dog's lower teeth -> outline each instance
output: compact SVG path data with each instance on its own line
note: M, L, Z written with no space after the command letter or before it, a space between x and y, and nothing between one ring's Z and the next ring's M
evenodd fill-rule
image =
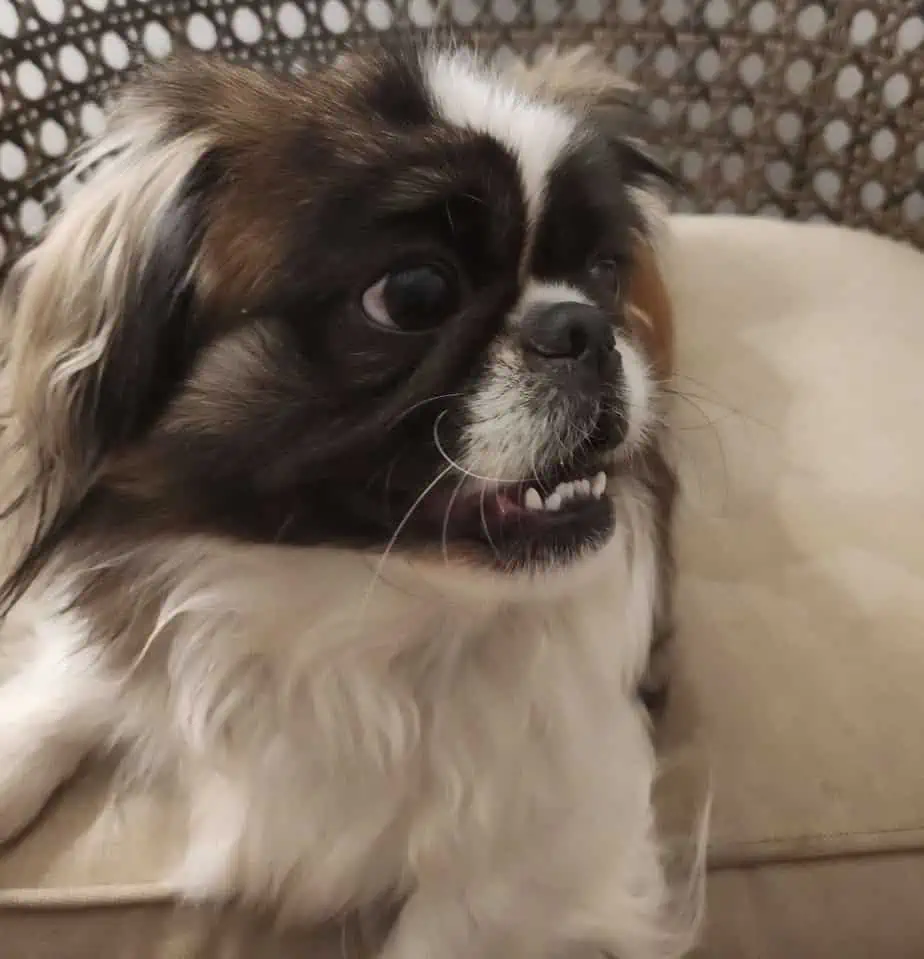
M591 488L592 495L597 499L601 498L606 489L607 483L607 478L605 472L601 471L594 478Z
M543 509L543 501L541 496L535 488L530 487L525 493L524 504L528 510L539 510Z
M606 490L607 478L605 472L600 471L592 479L586 478L558 484L554 492L547 497L544 504L544 508L549 511L557 511L574 499L579 498L591 498L600 499ZM541 501L538 495L533 496L534 491L531 487L527 492L525 500L526 506L531 509L542 508Z

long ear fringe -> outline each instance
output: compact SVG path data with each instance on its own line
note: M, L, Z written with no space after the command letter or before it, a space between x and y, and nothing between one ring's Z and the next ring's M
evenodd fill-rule
M94 479L101 451L88 411L94 410L105 359L114 342L135 286L153 252L157 228L188 174L207 146L195 137L167 138L157 112L133 109L114 116L108 133L89 145L78 159L72 183L85 177L87 182L74 188L43 239L14 266L0 296L0 513L3 525L3 558L0 562L0 616L21 597L60 545Z

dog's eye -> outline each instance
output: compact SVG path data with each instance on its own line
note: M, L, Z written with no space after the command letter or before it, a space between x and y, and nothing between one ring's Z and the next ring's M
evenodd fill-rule
M382 327L409 332L420 332L431 329L445 320L458 307L458 288L453 278L442 268L432 265L420 265L387 274L365 291L362 298L362 306L368 318Z
M593 281L602 287L618 295L620 288L620 280L621 264L616 259L598 258L590 262L589 273Z

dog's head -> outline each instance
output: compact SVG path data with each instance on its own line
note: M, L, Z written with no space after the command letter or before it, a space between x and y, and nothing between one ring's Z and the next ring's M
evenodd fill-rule
M607 488L649 439L658 379L668 362L669 318L651 239L660 171L635 135L631 92L619 78L586 57L554 61L532 73L499 77L466 53L429 51L419 54L357 56L310 74L284 78L215 62L177 62L151 74L124 97L105 136L84 158L85 170L100 164L38 245L18 266L5 292L3 394L9 409L6 441L29 467L20 477L25 497L42 496L39 534L18 576L27 577L59 540L82 531L132 536L211 534L246 542L435 553L504 572L565 564L609 540L615 519Z

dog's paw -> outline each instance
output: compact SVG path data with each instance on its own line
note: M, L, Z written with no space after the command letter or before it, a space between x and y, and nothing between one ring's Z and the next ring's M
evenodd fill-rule
M4 742L4 733L0 729L0 845L18 837L37 819L53 793L72 776L83 757L83 753L48 744L15 742L12 736Z
M57 788L71 777L85 758L102 739L118 687L102 672L99 653L89 642L84 622L61 610L64 598L50 595L21 601L0 625L0 843L16 837L35 820Z
M32 789L27 783L24 788L18 788L0 795L0 845L10 842L24 832L38 816L47 801L48 795ZM0 782L0 789L7 789L7 784Z
M0 844L6 843L18 837L38 816L48 799L52 790L46 789L46 783L35 777L28 776L15 781L5 775L0 780Z

